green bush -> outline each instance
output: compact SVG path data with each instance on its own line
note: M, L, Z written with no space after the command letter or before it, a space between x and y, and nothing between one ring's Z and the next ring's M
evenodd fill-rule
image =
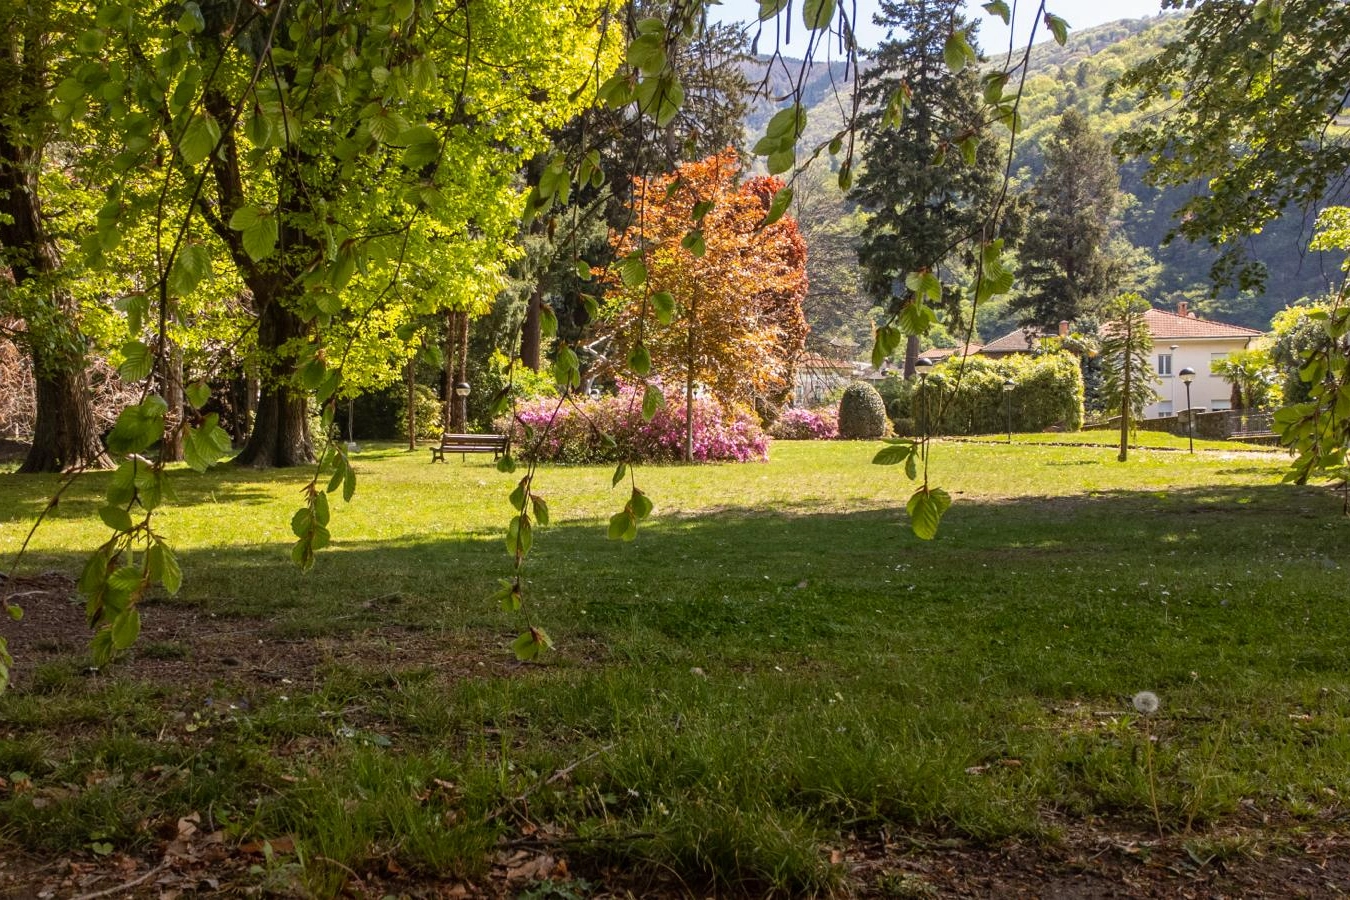
M432 388L418 383L415 387L416 432L419 439L438 439L443 432L443 407ZM404 386L400 391L396 405L398 434L401 438L406 438L407 404L407 390Z
M876 387L886 405L886 409L892 421L904 418L913 418L915 414L913 408L913 398L916 382L907 380L897 374L890 374Z
M844 439L869 439L883 437L887 432L888 422L885 403L876 389L864 382L855 382L846 388L840 400L839 413L839 438Z
M1084 387L1078 359L1069 353L1057 352L1036 356L1019 354L996 360L976 356L965 359L964 372L959 372L961 360L951 360L937 366L925 385L915 389L912 409L920 428L928 421L931 433L959 435L996 433L1006 430L1010 410L1012 431L1034 432L1056 427L1073 432L1082 427ZM1010 379L1015 383L1010 397L1005 397L1004 383Z

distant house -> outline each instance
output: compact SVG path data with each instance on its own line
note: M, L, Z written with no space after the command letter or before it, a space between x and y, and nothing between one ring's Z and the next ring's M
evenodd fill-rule
M1262 332L1241 326L1198 318L1183 300L1175 313L1156 309L1149 309L1144 315L1154 343L1154 389L1162 399L1144 408L1146 418L1171 415L1185 407L1185 388L1175 373L1188 366L1196 372L1190 394L1192 407L1214 411L1231 409L1231 388L1223 379L1211 372L1211 364L1226 357L1233 351L1247 348ZM1068 337L1070 323L1061 321L1056 334L1033 326L1020 328L981 346L977 345L967 355L977 354L995 358L1034 352L1044 337ZM956 351L936 348L923 353L936 362L951 355Z
M846 360L831 359L815 353L805 353L797 360L793 399L793 405L800 408L810 407L820 404L831 391L848 385L854 376L854 364Z
M1190 367L1197 375L1190 387L1191 407L1214 411L1231 409L1231 386L1220 377L1211 373L1211 364L1226 357L1233 351L1245 349L1263 332L1248 328L1199 318L1189 310L1186 301L1178 303L1177 313L1151 309L1144 315L1153 339L1154 367L1156 374L1153 387L1162 399L1145 408L1144 417L1167 416L1186 407L1185 387L1177 376L1181 369Z

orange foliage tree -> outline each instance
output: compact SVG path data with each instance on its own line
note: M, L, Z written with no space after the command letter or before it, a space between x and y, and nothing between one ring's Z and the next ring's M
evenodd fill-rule
M783 185L777 178L754 178L737 184L741 164L731 148L703 160L684 164L667 176L634 179L631 226L612 237L618 262L603 277L609 288L600 326L611 338L616 357L627 361L628 371L645 380L653 370L660 374L680 373L686 407L685 457L692 458L693 401L696 385L704 385L722 404L752 403L762 410L783 404L791 393L796 359L803 349L808 328L801 306L807 290L805 243L794 220L786 216L764 225L773 197ZM663 396L649 384L644 412Z

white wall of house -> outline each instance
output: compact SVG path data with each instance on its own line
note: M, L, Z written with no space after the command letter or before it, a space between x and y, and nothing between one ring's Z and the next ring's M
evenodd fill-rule
M1231 386L1220 377L1211 373L1211 361L1226 357L1230 352L1246 348L1251 338L1241 337L1206 338L1189 338L1155 339L1151 361L1156 373L1153 387L1162 399L1145 407L1144 418L1152 418L1176 413L1186 408L1186 390L1177 373L1183 368L1190 367L1197 373L1190 387L1190 399L1192 407L1210 410L1230 409Z

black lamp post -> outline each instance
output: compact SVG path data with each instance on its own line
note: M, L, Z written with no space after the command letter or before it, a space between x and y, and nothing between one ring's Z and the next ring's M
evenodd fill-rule
M1194 449L1193 442L1194 420L1191 408L1190 386L1195 377L1195 370L1189 367L1180 369L1179 376L1185 386L1186 392L1189 452L1193 455Z
M914 368L920 379L920 393L922 418L921 431L922 437L926 439L928 435L927 397L926 386L927 377L934 367L933 361L926 357L920 357L916 360Z
M1010 378L1003 383L1003 391L1005 399L1005 410L1007 425L1007 440L1010 445L1012 441L1011 395L1016 385Z
M455 384L453 390L456 400L457 423L452 423L452 427L456 427L461 431L467 431L467 398L471 389L468 383L462 381Z

